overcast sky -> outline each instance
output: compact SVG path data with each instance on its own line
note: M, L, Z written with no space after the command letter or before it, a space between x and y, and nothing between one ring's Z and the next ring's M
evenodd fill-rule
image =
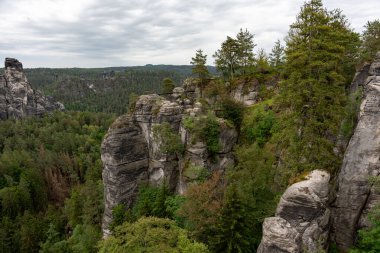
M268 53L276 40L284 38L289 28L304 1L299 0L178 0L36 0L0 0L0 62L6 57L13 57L22 61L25 67L98 67L155 64L188 64L197 49L201 48L208 56L208 63L213 64L212 54L218 49L227 36L235 36L240 28L246 28L255 35L256 48L264 48ZM356 31L361 32L366 21L380 18L379 0L325 0L324 4L328 9L341 8Z

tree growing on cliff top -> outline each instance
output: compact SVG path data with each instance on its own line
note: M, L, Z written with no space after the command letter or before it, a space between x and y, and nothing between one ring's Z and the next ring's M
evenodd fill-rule
M237 75L249 73L249 69L253 66L255 60L253 50L256 45L253 40L254 35L250 33L247 29L244 32L241 28L240 31L237 35L235 39L229 36L227 38L222 44L220 49L215 52L213 56L215 59L215 63L218 70L226 77L233 79Z
M196 51L196 53L195 57L193 57L190 63L193 65L192 72L194 74L198 76L200 82L202 87L205 83L206 80L209 76L210 75L208 70L206 66L207 59L207 55L204 55L202 50L200 49Z
M285 54L284 48L281 44L280 40L277 40L274 45L270 54L269 55L269 62L271 66L272 67L276 69L276 72L280 72L283 67L285 60L284 58Z
M164 94L168 94L172 93L173 90L175 86L173 80L170 78L164 78L162 81L162 91Z
M374 58L377 52L380 51L380 20L375 20L373 21L368 21L366 25L364 26L365 30L363 32L362 36L362 40L361 57L363 61L372 61Z
M287 40L286 57L287 61L284 67L285 79L282 83L280 98L277 104L282 111L284 129L281 131L282 137L280 138L286 150L284 160L289 169L294 169L298 172L320 168L335 170L339 165L339 159L333 150L335 138L338 134L340 124L342 120L346 100L345 87L349 80L345 80L346 68L345 61L350 62L348 58L357 50L357 34L350 29L344 15L339 11L328 11L324 8L321 0L310 0L304 4L296 20L291 26ZM354 71L353 67L350 71Z

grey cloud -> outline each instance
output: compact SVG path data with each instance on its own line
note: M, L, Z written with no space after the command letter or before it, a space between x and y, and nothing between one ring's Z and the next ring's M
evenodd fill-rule
M5 0L0 0L0 20L13 14L21 17L13 23L0 23L3 37L0 41L0 57L14 53L29 60L33 66L56 66L58 60L54 59L55 52L61 59L58 66L87 66L126 65L147 64L145 63L187 64L196 49L203 48L210 57L227 35L235 35L239 29L247 27L254 34L259 48L270 49L274 41L281 39L285 36L289 26L304 0L286 0L281 1L273 0L226 0L212 1L194 0L188 1L174 0L170 1L160 0L153 1L145 0L95 0L78 14L77 21L63 21L53 17L43 20L25 17L22 13L17 13L18 7L15 1ZM359 8L357 2L349 0L340 3L350 19L360 22L373 12L372 8L363 7L360 13L355 13L355 9ZM335 8L336 0L326 0L326 6ZM213 63L211 58L208 63Z

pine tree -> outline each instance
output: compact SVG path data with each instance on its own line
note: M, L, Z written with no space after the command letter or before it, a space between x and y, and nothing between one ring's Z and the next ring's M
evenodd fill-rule
M361 55L362 61L372 61L374 58L376 54L380 49L380 20L376 20L372 21L368 21L366 25L364 26L365 30L363 31L362 38L363 42L361 50Z
M277 40L275 43L274 47L273 47L271 52L269 55L269 62L271 66L271 67L276 68L277 73L278 71L279 73L282 68L284 63L284 48L281 44L280 40Z
M213 56L215 59L215 64L218 70L221 71L224 76L229 78L232 79L234 78L235 74L239 68L239 44L237 40L227 36L227 37L226 41L222 42L221 49L217 50Z
M247 29L244 32L241 28L240 31L237 35L235 39L231 37L227 36L227 39L221 44L221 49L217 50L213 56L215 59L215 64L218 70L226 77L233 79L237 75L242 74L246 74L253 65L255 60L253 50L256 45L253 41L254 35L250 33Z
M267 55L264 49L261 48L258 52L258 54L256 64L256 71L259 73L265 73L269 72L270 68L269 60Z
M173 90L175 86L173 80L170 78L164 78L162 81L162 91L164 94L168 94L172 93Z
M206 66L207 59L207 55L204 55L202 50L200 49L196 51L196 53L195 57L192 58L191 64L194 65L192 72L193 74L197 75L201 83L204 83L205 79L207 79L209 76L209 72Z
M334 146L334 141L338 133L343 116L345 101L345 85L350 80L345 80L344 62L350 53L355 51L354 45L355 35L348 26L344 17L339 10L330 12L324 8L321 0L310 0L304 4L295 22L291 26L287 40L286 57L287 61L284 72L285 79L282 83L282 88L278 106L283 110L284 126L282 143L286 143L285 164L298 172L315 169L321 169L335 170L339 165L339 159L333 150Z
M247 29L244 32L241 28L240 31L237 35L236 38L239 47L238 56L238 63L240 67L241 71L241 72L244 76L249 70L249 68L253 66L255 60L253 50L256 46L253 41L254 35L250 33Z
M223 208L220 224L216 237L218 239L216 245L214 246L215 252L238 253L243 253L254 252L253 248L251 244L252 234L251 235L252 229L251 230L252 222L249 220L250 216L248 212L247 204L243 201L239 195L238 189L236 184L232 184L229 189L226 204Z

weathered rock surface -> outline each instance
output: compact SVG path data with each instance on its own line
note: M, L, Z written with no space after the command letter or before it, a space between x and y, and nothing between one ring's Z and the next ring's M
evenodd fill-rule
M22 65L18 60L10 58L5 58L5 67L4 74L0 76L0 120L4 120L10 118L20 118L31 115L41 115L46 112L54 110L63 110L64 106L60 103L54 102L51 98L43 96L41 92L32 89L24 73Z
M217 170L223 170L234 164L234 158L232 154L232 149L237 140L237 133L235 129L230 127L223 119L219 119L220 131L219 141L220 150L212 160L207 150L206 144L199 140L195 142L191 137L191 133L181 124L185 117L203 117L204 113L201 104L194 100L199 96L195 83L188 79L183 88L178 87L173 90L173 94L166 98L154 94L140 96L132 112L119 118L113 123L103 141L101 149L101 156L103 164L103 176L105 199L105 209L103 223L103 235L109 235L109 225L112 221L112 209L118 204L124 204L126 208L130 208L138 193L138 187L140 183L147 183L151 185L159 185L165 182L171 190L183 193L186 189L188 182L197 179L199 170L207 170L211 172ZM164 122L168 122L175 133L179 135L185 150L184 155L169 154L163 153L160 149L160 141L154 138L153 127ZM190 168L194 171L189 172Z
M362 84L364 87L364 98L361 104L358 124L346 150L342 166L337 181L337 190L335 202L333 203L332 216L333 239L337 245L341 250L346 251L354 244L357 236L357 230L367 225L365 217L369 210L376 202L379 203L380 196L376 194L368 180L370 176L378 176L380 173L380 77L380 51L375 60L370 67L368 73L368 77Z
M310 252L316 252L320 249L326 248L329 234L329 225L330 211L328 207L329 185L330 176L326 171L315 170L310 173L305 180L294 184L289 187L282 196L276 210L276 216L265 219L263 226L263 237L260 245L258 249L258 253L287 253Z

